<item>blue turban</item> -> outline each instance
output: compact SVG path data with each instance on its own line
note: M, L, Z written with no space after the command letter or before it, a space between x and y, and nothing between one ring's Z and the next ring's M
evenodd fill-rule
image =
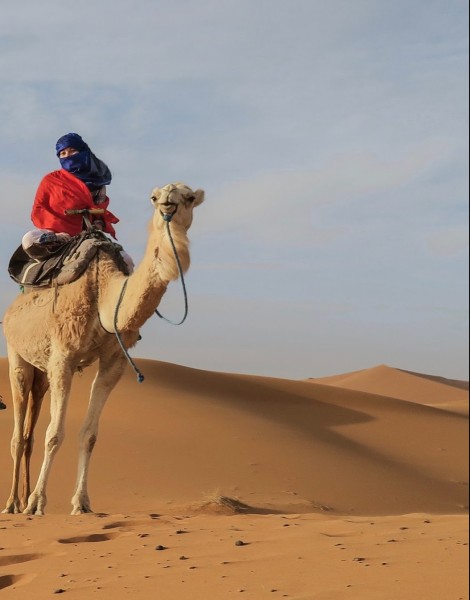
M59 138L56 144L56 151L57 157L64 148L70 147L78 151L76 154L63 158L59 158L62 167L69 172L85 183L89 189L93 191L102 186L107 185L111 182L112 176L110 171L106 164L95 156L91 151L89 147L79 134L75 133L69 133Z
M74 149L80 152L86 150L90 150L89 146L84 141L80 135L76 133L68 133L59 138L56 144L56 155L58 156L61 151L69 147Z

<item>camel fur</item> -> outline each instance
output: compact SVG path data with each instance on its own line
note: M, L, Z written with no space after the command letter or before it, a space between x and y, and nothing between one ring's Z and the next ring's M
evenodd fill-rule
M90 458L97 439L99 419L108 396L123 374L126 359L113 332L116 305L124 283L127 278L127 288L118 312L117 329L126 348L134 347L139 338L139 329L154 313L171 280L177 280L179 273L163 215L173 215L169 226L183 272L189 268L190 260L187 232L192 222L194 208L204 201L204 190L194 191L182 182L154 189L151 196L154 212L149 227L148 241L144 257L133 273L127 277L120 271L110 255L100 251L81 278L64 286L34 289L18 296L7 310L4 320L14 412L14 428L11 444L13 475L11 491L3 513L45 514L47 482L54 458L64 438L64 426L72 379L76 371L98 361L98 369L92 385L88 408L80 433L77 481L72 499L72 515L92 512L87 487L87 480ZM50 387L50 419L46 433L44 458L35 488L30 491L30 460L33 448L34 429L38 419L44 395ZM19 493L20 475L23 485L21 497Z

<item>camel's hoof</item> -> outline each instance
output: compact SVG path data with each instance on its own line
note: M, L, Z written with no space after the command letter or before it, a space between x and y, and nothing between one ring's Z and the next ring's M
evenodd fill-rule
M19 514L22 512L20 508L20 504L18 500L18 502L12 501L14 502L8 502L6 505L5 509L2 510L2 514Z
M91 514L91 513L95 512L88 506L81 506L79 507L73 508L71 515Z
M36 504L30 504L32 505L28 505L23 511L23 514L43 516L45 513L44 514L44 509Z
M44 514L45 514L43 510L38 508L26 508L23 512L23 514L28 515L44 516Z
M20 510L13 506L9 507L6 507L6 508L2 510L2 514L19 514L20 512Z

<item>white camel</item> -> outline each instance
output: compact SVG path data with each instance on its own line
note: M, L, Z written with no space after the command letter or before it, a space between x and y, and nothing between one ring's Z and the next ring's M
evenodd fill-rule
M181 182L152 190L151 201L155 209L150 225L145 257L128 278L120 271L112 257L101 250L80 279L58 288L37 288L18 296L7 310L4 320L14 412L14 429L11 444L13 463L13 476L11 492L3 512L10 513L45 514L47 483L53 460L64 438L64 425L72 380L75 372L98 360L98 370L92 385L88 408L80 434L77 482L72 499L72 515L92 512L87 487L89 462L97 437L100 416L108 396L123 374L126 358L113 332L115 324L126 349L134 346L139 338L139 329L154 313L170 281L177 279L179 272L169 234L169 228L183 273L189 268L190 259L187 232L192 222L194 208L205 200L203 190L194 191ZM30 462L33 446L33 436L44 395L50 386L51 418L46 434L44 459L35 488L30 494ZM115 321L115 310L126 278L127 286ZM23 488L21 498L18 490L21 471L23 476Z

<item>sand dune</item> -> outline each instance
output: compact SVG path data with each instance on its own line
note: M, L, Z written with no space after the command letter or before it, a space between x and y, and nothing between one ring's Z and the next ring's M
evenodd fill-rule
M90 492L93 508L106 514L77 517L67 516L75 477L78 431L85 411L93 368L75 379L68 415L66 439L55 462L48 490L48 516L0 515L0 593L10 595L39 586L36 597L49 597L54 586L79 595L102 589L115 596L139 593L141 598L154 598L157 583L164 599L225 599L242 590L247 598L282 597L310 599L373 598L466 598L465 570L468 491L468 419L461 411L469 400L463 383L415 374L383 366L329 378L301 381L203 371L157 361L137 360L146 380L139 385L129 369L105 408L90 473ZM11 475L9 444L13 424L6 360L0 358L0 389L8 408L0 413L0 492L7 501ZM46 402L37 430L33 472L37 475L48 416ZM430 567L434 564L454 575L450 589ZM41 564L54 566L47 576ZM235 546L237 539L248 543Z
M451 380L441 377L432 376L393 368L385 365L380 365L373 368L333 376L310 380L316 382L343 388L389 396L416 403L420 403L435 407L468 415L469 409L469 401L468 394L469 386L467 381Z
M137 384L130 369L111 398L103 415L99 440L94 454L90 485L96 509L109 511L142 510L168 503L180 506L203 501L205 497L219 494L237 498L249 505L268 510L291 510L308 512L318 507L326 507L342 514L398 514L423 511L457 513L466 505L466 469L465 452L467 419L460 415L449 413L417 403L315 383L202 371L166 363L137 361L146 377L144 384ZM82 378L76 378L69 410L67 439L58 457L49 492L50 511L67 511L70 492L73 485L77 434L84 412L93 371L89 370ZM38 446L33 468L37 469L42 452L41 444L48 417L45 409L36 435ZM6 457L11 425L4 410L1 423L2 457ZM119 493L124 481L130 496ZM7 460L1 473L9 473ZM59 495L53 491L60 481ZM108 470L111 463L120 469Z

